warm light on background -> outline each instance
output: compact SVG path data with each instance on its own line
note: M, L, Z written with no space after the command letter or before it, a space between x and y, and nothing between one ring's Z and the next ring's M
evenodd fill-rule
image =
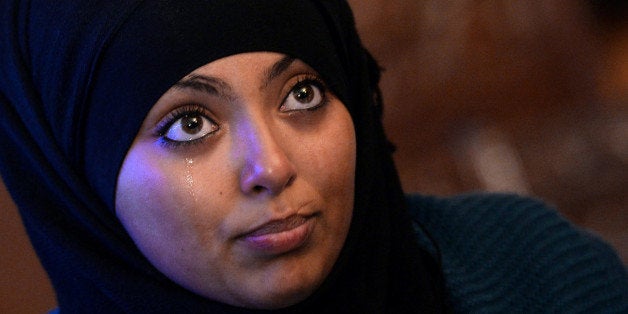
M628 21L625 1L571 0L494 1L384 0L358 1L350 1L354 7L358 26L364 41L385 70L381 84L385 102L385 121L389 135L399 148L395 157L404 188L408 191L446 195L475 190L508 191L539 197L556 207L571 221L600 235L613 245L628 265Z

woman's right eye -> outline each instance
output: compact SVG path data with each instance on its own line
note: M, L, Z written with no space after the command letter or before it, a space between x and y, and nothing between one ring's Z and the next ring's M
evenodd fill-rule
M170 123L169 124L162 133L162 137L166 140L172 142L187 142L200 139L218 130L219 128L217 124L202 114L197 112L189 112L176 116L178 117L173 118L174 122Z

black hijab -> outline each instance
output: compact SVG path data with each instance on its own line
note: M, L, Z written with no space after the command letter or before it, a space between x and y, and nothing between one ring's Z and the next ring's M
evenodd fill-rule
M238 1L181 0L159 1L121 0L77 1L2 0L0 5L0 168L2 176L19 209L32 242L53 283L61 312L244 312L248 311L208 300L181 288L156 270L140 253L116 217L114 211L115 189L119 168L144 118L157 99L178 80L198 67L225 56L252 51L275 51L299 58L317 70L350 111L356 129L357 145L356 191L354 214L347 242L331 274L319 289L305 301L284 310L290 312L435 312L443 310L444 301L440 271L434 260L415 243L404 199L381 123L382 110L378 95L379 68L360 42L348 4L343 1L264 0Z

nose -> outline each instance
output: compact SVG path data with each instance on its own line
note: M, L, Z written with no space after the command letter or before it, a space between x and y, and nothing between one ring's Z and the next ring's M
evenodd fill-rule
M240 142L237 146L241 147L240 151L243 155L244 164L241 171L240 178L240 189L246 194L250 195L265 194L276 195L280 193L293 182L296 176L296 170L281 144L276 139L276 134L279 131L272 131L270 127L264 123L254 123L251 121L244 127L238 140Z

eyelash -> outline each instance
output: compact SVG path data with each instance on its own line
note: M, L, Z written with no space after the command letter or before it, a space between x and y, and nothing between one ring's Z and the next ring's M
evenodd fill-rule
M175 149L183 146L199 144L210 136L204 136L200 138L188 141L176 141L166 138L165 135L175 122L187 115L200 115L208 119L213 123L218 124L213 119L209 118L209 114L203 106L195 104L190 104L178 108L167 114L156 127L155 136L159 138L159 143L167 148ZM313 85L320 91L322 99L321 103L311 108L307 108L302 110L294 110L286 112L289 114L296 114L305 111L309 112L318 110L328 104L330 100L328 96L326 84L317 75L311 74L306 74L298 78L297 82L291 86L287 94L282 101L280 107L284 104L287 99L295 89L305 85Z
M175 148L199 143L206 139L209 136L204 136L195 140L185 141L176 141L166 138L165 135L175 122L187 115L199 115L205 117L212 123L218 125L213 119L209 118L209 114L203 106L195 104L190 104L175 109L166 115L156 127L155 135L159 138L159 143L168 148Z
M303 86L308 85L312 85L319 89L322 99L320 104L313 107L302 110L287 111L288 113L293 114L305 111L311 112L321 108L328 104L330 100L328 96L327 87L324 81L316 75L312 74L304 74L303 76L299 77L296 83L291 86L288 93L284 98L281 103L280 107L283 106L286 100L292 93L296 89Z

